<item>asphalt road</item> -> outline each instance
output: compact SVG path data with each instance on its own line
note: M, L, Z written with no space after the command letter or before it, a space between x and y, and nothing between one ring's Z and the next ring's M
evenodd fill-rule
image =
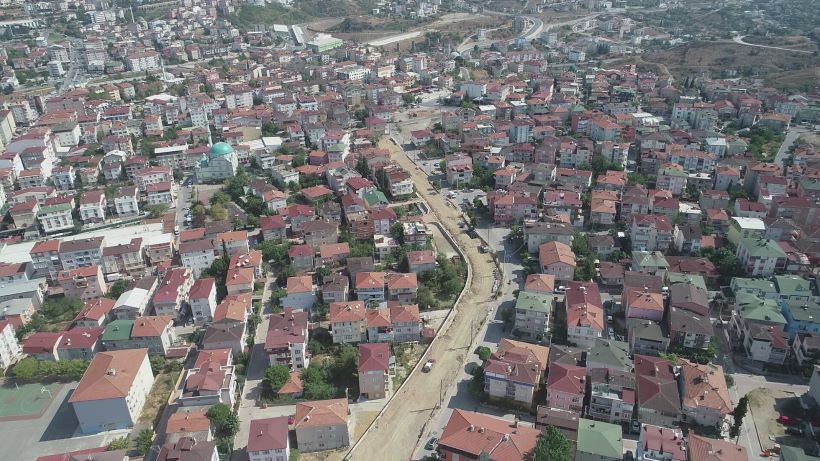
M784 140L779 149L775 157L774 162L783 166L783 162L788 154L788 150L792 145L802 134L809 133L809 129L801 127L792 127L787 130Z

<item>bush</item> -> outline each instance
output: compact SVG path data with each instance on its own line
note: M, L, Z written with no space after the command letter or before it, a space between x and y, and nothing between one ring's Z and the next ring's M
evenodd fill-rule
M166 364L166 359L162 356L155 355L151 356L149 360L153 374L156 375L162 372Z
M136 450L139 455L143 455L147 454L153 444L154 432L151 428L145 428L140 431L136 440Z
M121 450L130 448L130 440L126 437L118 437L120 438L113 439L107 446L106 450L109 451Z

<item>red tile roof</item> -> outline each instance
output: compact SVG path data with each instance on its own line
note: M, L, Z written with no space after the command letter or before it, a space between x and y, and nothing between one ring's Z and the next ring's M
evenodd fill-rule
M247 446L247 452L253 452L285 449L288 445L288 436L289 432L287 415L273 418L251 420Z
M294 428L322 427L340 425L346 425L348 420L348 404L347 399L334 399L330 400L313 401L297 403Z
M366 317L366 310L363 301L349 301L347 302L335 302L330 305L330 323L341 322L364 321Z
M385 343L373 343L369 344L363 344L359 345L359 361L358 372L381 371L388 372L390 357L390 351L389 344Z
M148 349L131 349L97 353L81 379L79 384L69 400L70 403L120 398L124 398L128 395L141 366L148 357Z
M541 431L536 429L525 427L515 427L514 423L487 415L455 409L443 431L440 442L442 450L451 450L468 454L477 459L481 453L486 453L492 461L519 461L528 459L534 449Z

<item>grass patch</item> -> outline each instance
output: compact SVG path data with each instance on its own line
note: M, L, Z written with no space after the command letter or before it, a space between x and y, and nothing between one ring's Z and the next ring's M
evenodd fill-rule
M150 424L154 427L157 427L160 421L161 416L172 392L177 379L184 370L180 371L172 371L171 369L165 368L162 372L155 377L155 381L147 398L139 419L139 423Z

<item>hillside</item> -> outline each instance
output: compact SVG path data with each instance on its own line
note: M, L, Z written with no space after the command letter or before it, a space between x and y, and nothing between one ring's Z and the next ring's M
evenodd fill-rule
M291 7L275 3L262 6L244 5L237 9L238 13L227 18L237 27L244 30L250 29L257 24L284 24L288 25L302 23L317 19L331 17L342 17L354 15L369 14L376 4L375 0L299 0L297 6Z

